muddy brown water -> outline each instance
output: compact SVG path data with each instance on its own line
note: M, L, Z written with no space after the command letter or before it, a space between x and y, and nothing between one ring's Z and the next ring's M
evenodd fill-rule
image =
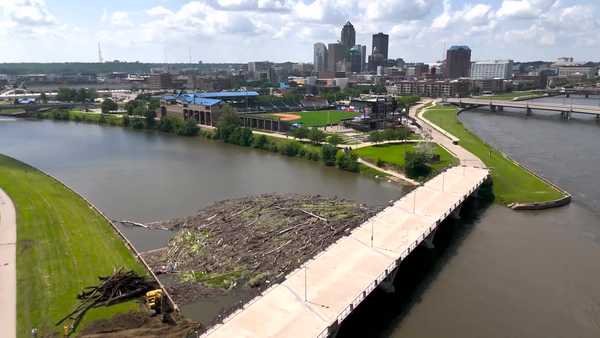
M397 292L392 295L377 291L343 323L338 337L600 337L600 209L594 201L600 199L600 192L589 179L600 175L600 164L597 160L600 129L593 122L574 120L568 122L537 112L527 119L517 113L495 118L488 112L474 111L462 115L461 119L489 142L546 175L575 195L575 201L567 207L543 212L515 212L495 204L466 214L461 221L445 223L437 238L435 250L419 249L403 263L395 283ZM404 191L396 186L325 168L303 160L297 160L237 147L152 133L141 133L115 128L46 121L38 122L0 123L0 152L8 154L53 173L80 191L114 218L129 218L144 221L187 215L212 201L259 192L305 192L332 194L364 202L383 202L403 195ZM128 233L137 244L151 249L165 240L135 229ZM223 300L210 300L206 304L188 307L187 312L201 316L207 307L220 308ZM554 143L558 137L565 144L560 147Z

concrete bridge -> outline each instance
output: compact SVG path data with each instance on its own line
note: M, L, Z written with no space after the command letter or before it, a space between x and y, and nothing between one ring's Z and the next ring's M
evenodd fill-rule
M289 274L283 282L271 287L203 335L211 338L248 337L334 337L341 323L374 289L379 287L386 291L392 291L398 265L420 245L432 246L435 233L439 225L448 217L458 216L462 203L479 189L489 177L489 171L483 168L462 166L449 169L397 201L307 262L300 268Z
M515 101L493 100L484 99L462 98L448 98L443 101L449 103L459 106L459 107L469 109L483 107L489 107L491 111L501 111L505 108L509 108L524 109L529 116L532 112L532 110L542 110L546 111L559 112L564 119L570 119L573 113L581 114L594 115L600 120L600 107L566 104L543 103L523 101Z
M3 110L7 110L20 109L27 113L51 109L71 109L81 107L94 108L98 106L97 104L93 103L50 103L42 104L34 103L32 104L6 104L0 105L0 115L4 115L3 114ZM13 116L18 114L11 114L4 114Z

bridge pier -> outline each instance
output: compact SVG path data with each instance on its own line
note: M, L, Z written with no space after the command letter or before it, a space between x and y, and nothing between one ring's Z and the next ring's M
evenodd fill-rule
M434 249L435 247L434 243L434 239L437 229L436 227L428 236L427 236L423 242L423 246L428 249Z
M504 107L502 106L497 106L497 110L500 111L504 111Z
M586 99L589 98L589 94L585 94L585 97Z
M528 116L532 115L532 109L528 107L527 106L526 112L526 116Z
M566 95L566 98L570 98L570 94L568 92Z
M461 217L460 218L460 213L462 208L462 204L461 204L454 209L450 215L451 218L455 220L459 220Z
M490 104L489 107L492 112L496 112L497 111L497 107L494 105Z
M563 120L570 120L571 118L571 112L567 111L563 111L562 113L561 111L561 116Z
M394 283L398 270L398 266L392 272L388 274L386 278L380 283L378 287L383 291L388 294L393 293L395 292L395 288Z

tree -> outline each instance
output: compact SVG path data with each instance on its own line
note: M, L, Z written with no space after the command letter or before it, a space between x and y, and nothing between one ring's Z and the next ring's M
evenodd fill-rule
M238 116L231 106L227 105L224 107L220 117L217 123L216 136L219 140L220 139L227 141L233 132L240 127L240 121Z
M145 120L144 118L145 123L145 127L148 129L153 129L156 123L156 119L155 121L156 116L155 111L151 110L149 110L144 113Z
M194 119L188 119L181 125L177 131L178 136L179 135L186 136L197 136L200 129Z
M107 114L111 111L114 111L118 109L118 107L117 103L116 103L110 99L106 99L102 102L101 106L101 110L102 114Z
M254 138L254 142L253 147L255 148L262 149L266 149L266 148L268 144L268 140L266 136L262 134L261 134Z
M325 165L330 166L334 166L336 162L336 155L338 151L338 150L335 146L328 144L324 144L321 148L321 157Z
M300 127L292 129L291 130L290 132L291 136L292 136L299 139L304 139L308 138L309 134L309 129L303 126L300 126Z
M368 140L369 142L376 143L376 144L383 141L383 136L381 132L377 131L372 131L374 132L369 133Z
M349 149L344 149L344 151L340 152L336 156L336 163L338 167L343 170L354 172L359 172L358 156L353 152Z
M343 139L339 134L332 134L327 137L327 142L330 144L335 146L336 145L343 143L344 140Z
M317 128L311 128L309 132L308 137L314 144L318 144L323 142L325 140L326 134L321 130Z

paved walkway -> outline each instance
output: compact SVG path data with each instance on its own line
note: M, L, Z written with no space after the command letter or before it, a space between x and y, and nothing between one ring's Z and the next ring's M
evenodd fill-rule
M489 174L488 170L472 167L453 167L432 179L397 201L310 260L302 267L290 273L282 283L272 286L204 335L211 338L300 337L326 337L328 328L334 323L343 321L362 301L392 273L400 262L404 259L434 231L442 220L446 219L475 190L485 181Z
M420 182L413 180L401 173L394 171L384 169L370 163L360 158L359 157L358 162L364 165L394 177L409 183L416 186L420 185Z
M0 331L2 331L2 337L11 338L16 337L16 238L16 215L14 206L11 200L4 191L0 188Z
M421 104L412 107L409 112L410 116L422 122L423 129L432 136L432 141L444 147L456 157L459 159L461 165L485 168L485 164L476 156L458 144L453 143L457 138L451 135L450 135L437 125L423 117L423 114L427 108L421 109L428 103L435 102L431 100L427 100Z

